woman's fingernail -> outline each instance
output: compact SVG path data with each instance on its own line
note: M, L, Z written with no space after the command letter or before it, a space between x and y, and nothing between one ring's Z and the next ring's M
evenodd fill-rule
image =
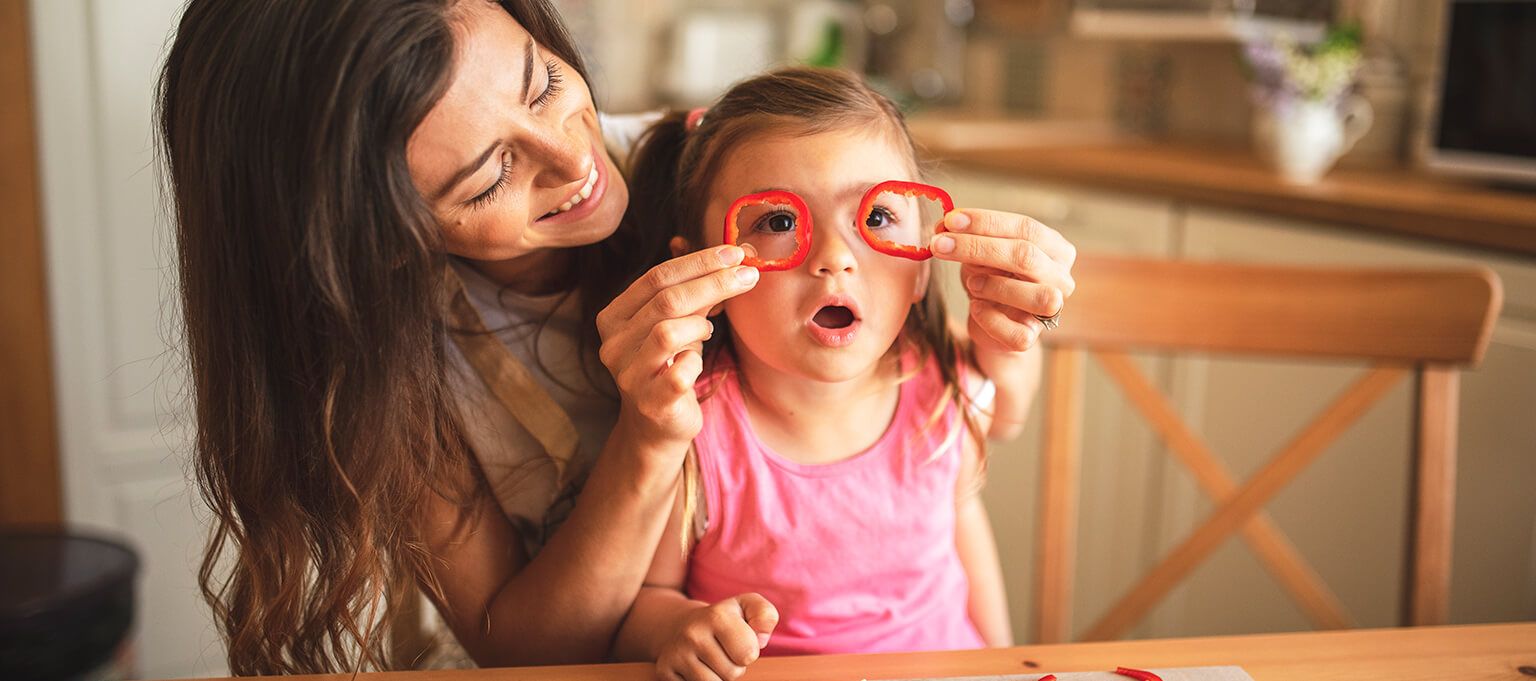
M967 288L973 292L981 290L984 284L984 279L980 274L967 278L966 284Z
M942 235L935 238L932 244L932 250L937 253L948 254L954 251L956 246L955 241L952 237Z
M750 244L742 244L740 247L747 258L757 258L758 253L754 246Z
M733 266L742 262L745 256L744 248L728 246L718 252L721 264L726 267Z
M756 268L750 267L742 267L736 271L736 278L739 284L744 287L750 286L756 283L759 278L759 272Z
M765 648L768 643L770 639L771 635L766 633L758 633L757 636L760 650L761 649Z
M965 213L958 211L952 211L945 216L944 222L947 229L954 231L962 231L970 226L971 222L971 218Z

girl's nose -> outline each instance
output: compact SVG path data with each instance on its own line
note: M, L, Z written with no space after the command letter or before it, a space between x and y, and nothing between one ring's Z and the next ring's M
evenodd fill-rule
M852 273L856 270L857 259L853 249L855 245L850 242L845 230L833 229L817 229L812 239L812 250L809 257L812 272L818 276L832 276L838 273Z

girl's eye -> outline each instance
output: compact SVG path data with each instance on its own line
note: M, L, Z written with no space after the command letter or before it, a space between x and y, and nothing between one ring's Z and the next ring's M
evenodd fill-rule
M753 232L786 233L796 230L798 219L793 213L778 211L759 218L753 228Z
M545 62L546 69L548 74L546 88L534 101L534 109L541 109L546 106L557 97L563 89L563 77L558 64L553 58Z
M865 220L865 225L873 229L882 229L890 226L895 223L895 216L891 211L884 207L877 206L872 209Z

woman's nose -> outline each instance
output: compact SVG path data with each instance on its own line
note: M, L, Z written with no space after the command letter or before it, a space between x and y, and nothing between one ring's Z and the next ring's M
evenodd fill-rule
M579 128L571 120L556 128L534 131L530 145L532 160L541 166L534 182L541 188L558 188L586 179L596 161L593 157L591 141L579 133Z
M849 235L842 230L830 229L818 229L812 239L812 250L809 256L812 272L819 276L832 276L838 273L853 273L857 265L857 257L853 250L855 245L849 241Z

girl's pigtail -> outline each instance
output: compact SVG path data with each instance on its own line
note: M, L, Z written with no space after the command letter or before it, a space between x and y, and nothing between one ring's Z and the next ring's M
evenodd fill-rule
M669 234L677 234L679 210L678 195L680 158L690 137L686 129L686 112L670 112L648 129L639 139L630 159L630 199L626 219L634 221L638 228ZM657 262L671 258L671 253L667 252L657 254Z
M625 220L633 220L638 228L674 234L679 230L679 168L682 156L690 137L687 122L688 112L671 112L658 121L641 136L630 158L630 201ZM695 529L694 525L699 487L699 467L695 448L690 445L684 464L682 483L683 502L680 541L682 554L686 559ZM670 249L665 252L656 254L655 261L660 262L671 257Z

